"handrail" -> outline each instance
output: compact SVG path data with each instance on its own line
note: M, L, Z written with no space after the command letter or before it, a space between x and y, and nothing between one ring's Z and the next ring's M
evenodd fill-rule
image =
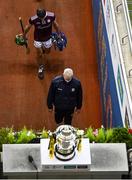
M122 0L122 3L125 17L128 34L128 37L130 45L131 55L132 53L132 28L131 24L130 17L128 9L127 1L126 0Z
M122 4L121 2L120 4L116 6L116 11L119 12L119 8Z
M131 115L132 118L132 101L129 87L127 79L127 77L124 64L123 60L123 56L120 42L118 30L116 22L116 18L114 8L113 2L111 1L110 0L111 4L110 2L111 6L111 9L113 16L112 15L115 31L116 35L116 39L118 47L118 48L120 59L121 68L123 76L122 77L124 80L125 87L126 91L127 99L128 99L129 107Z

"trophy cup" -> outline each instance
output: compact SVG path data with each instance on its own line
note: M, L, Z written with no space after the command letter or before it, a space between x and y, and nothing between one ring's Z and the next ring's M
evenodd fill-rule
M82 132L80 131L81 133L77 133L79 132L79 130L77 130L73 127L69 125L62 125L58 127L54 133L53 133L51 138L50 139L50 144L52 144L52 153L54 150L54 154L56 158L63 161L67 161L72 159L75 155L76 150L75 152L76 146L78 150L78 147L81 143L81 141L80 141L83 134L83 130ZM54 140L54 148L53 145L53 138Z

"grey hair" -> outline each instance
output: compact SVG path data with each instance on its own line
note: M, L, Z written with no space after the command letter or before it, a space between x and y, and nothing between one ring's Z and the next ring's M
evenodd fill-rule
M71 68L67 68L65 69L64 70L63 75L69 79L73 77L73 70Z

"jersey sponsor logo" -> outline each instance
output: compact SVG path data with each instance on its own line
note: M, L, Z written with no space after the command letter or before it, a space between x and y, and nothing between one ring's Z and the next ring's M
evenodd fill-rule
M44 18L42 21L42 24L46 24L46 22Z
M46 26L38 26L38 29L43 29L47 28L51 26L51 24L50 24Z
M40 22L36 22L37 26L38 25L42 24Z

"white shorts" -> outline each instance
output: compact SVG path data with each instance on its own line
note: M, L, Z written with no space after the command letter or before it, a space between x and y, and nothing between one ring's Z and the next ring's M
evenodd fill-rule
M52 39L51 38L47 41L42 41L44 42L36 41L34 39L34 45L36 48L40 48L43 47L48 49L48 48L52 47Z

